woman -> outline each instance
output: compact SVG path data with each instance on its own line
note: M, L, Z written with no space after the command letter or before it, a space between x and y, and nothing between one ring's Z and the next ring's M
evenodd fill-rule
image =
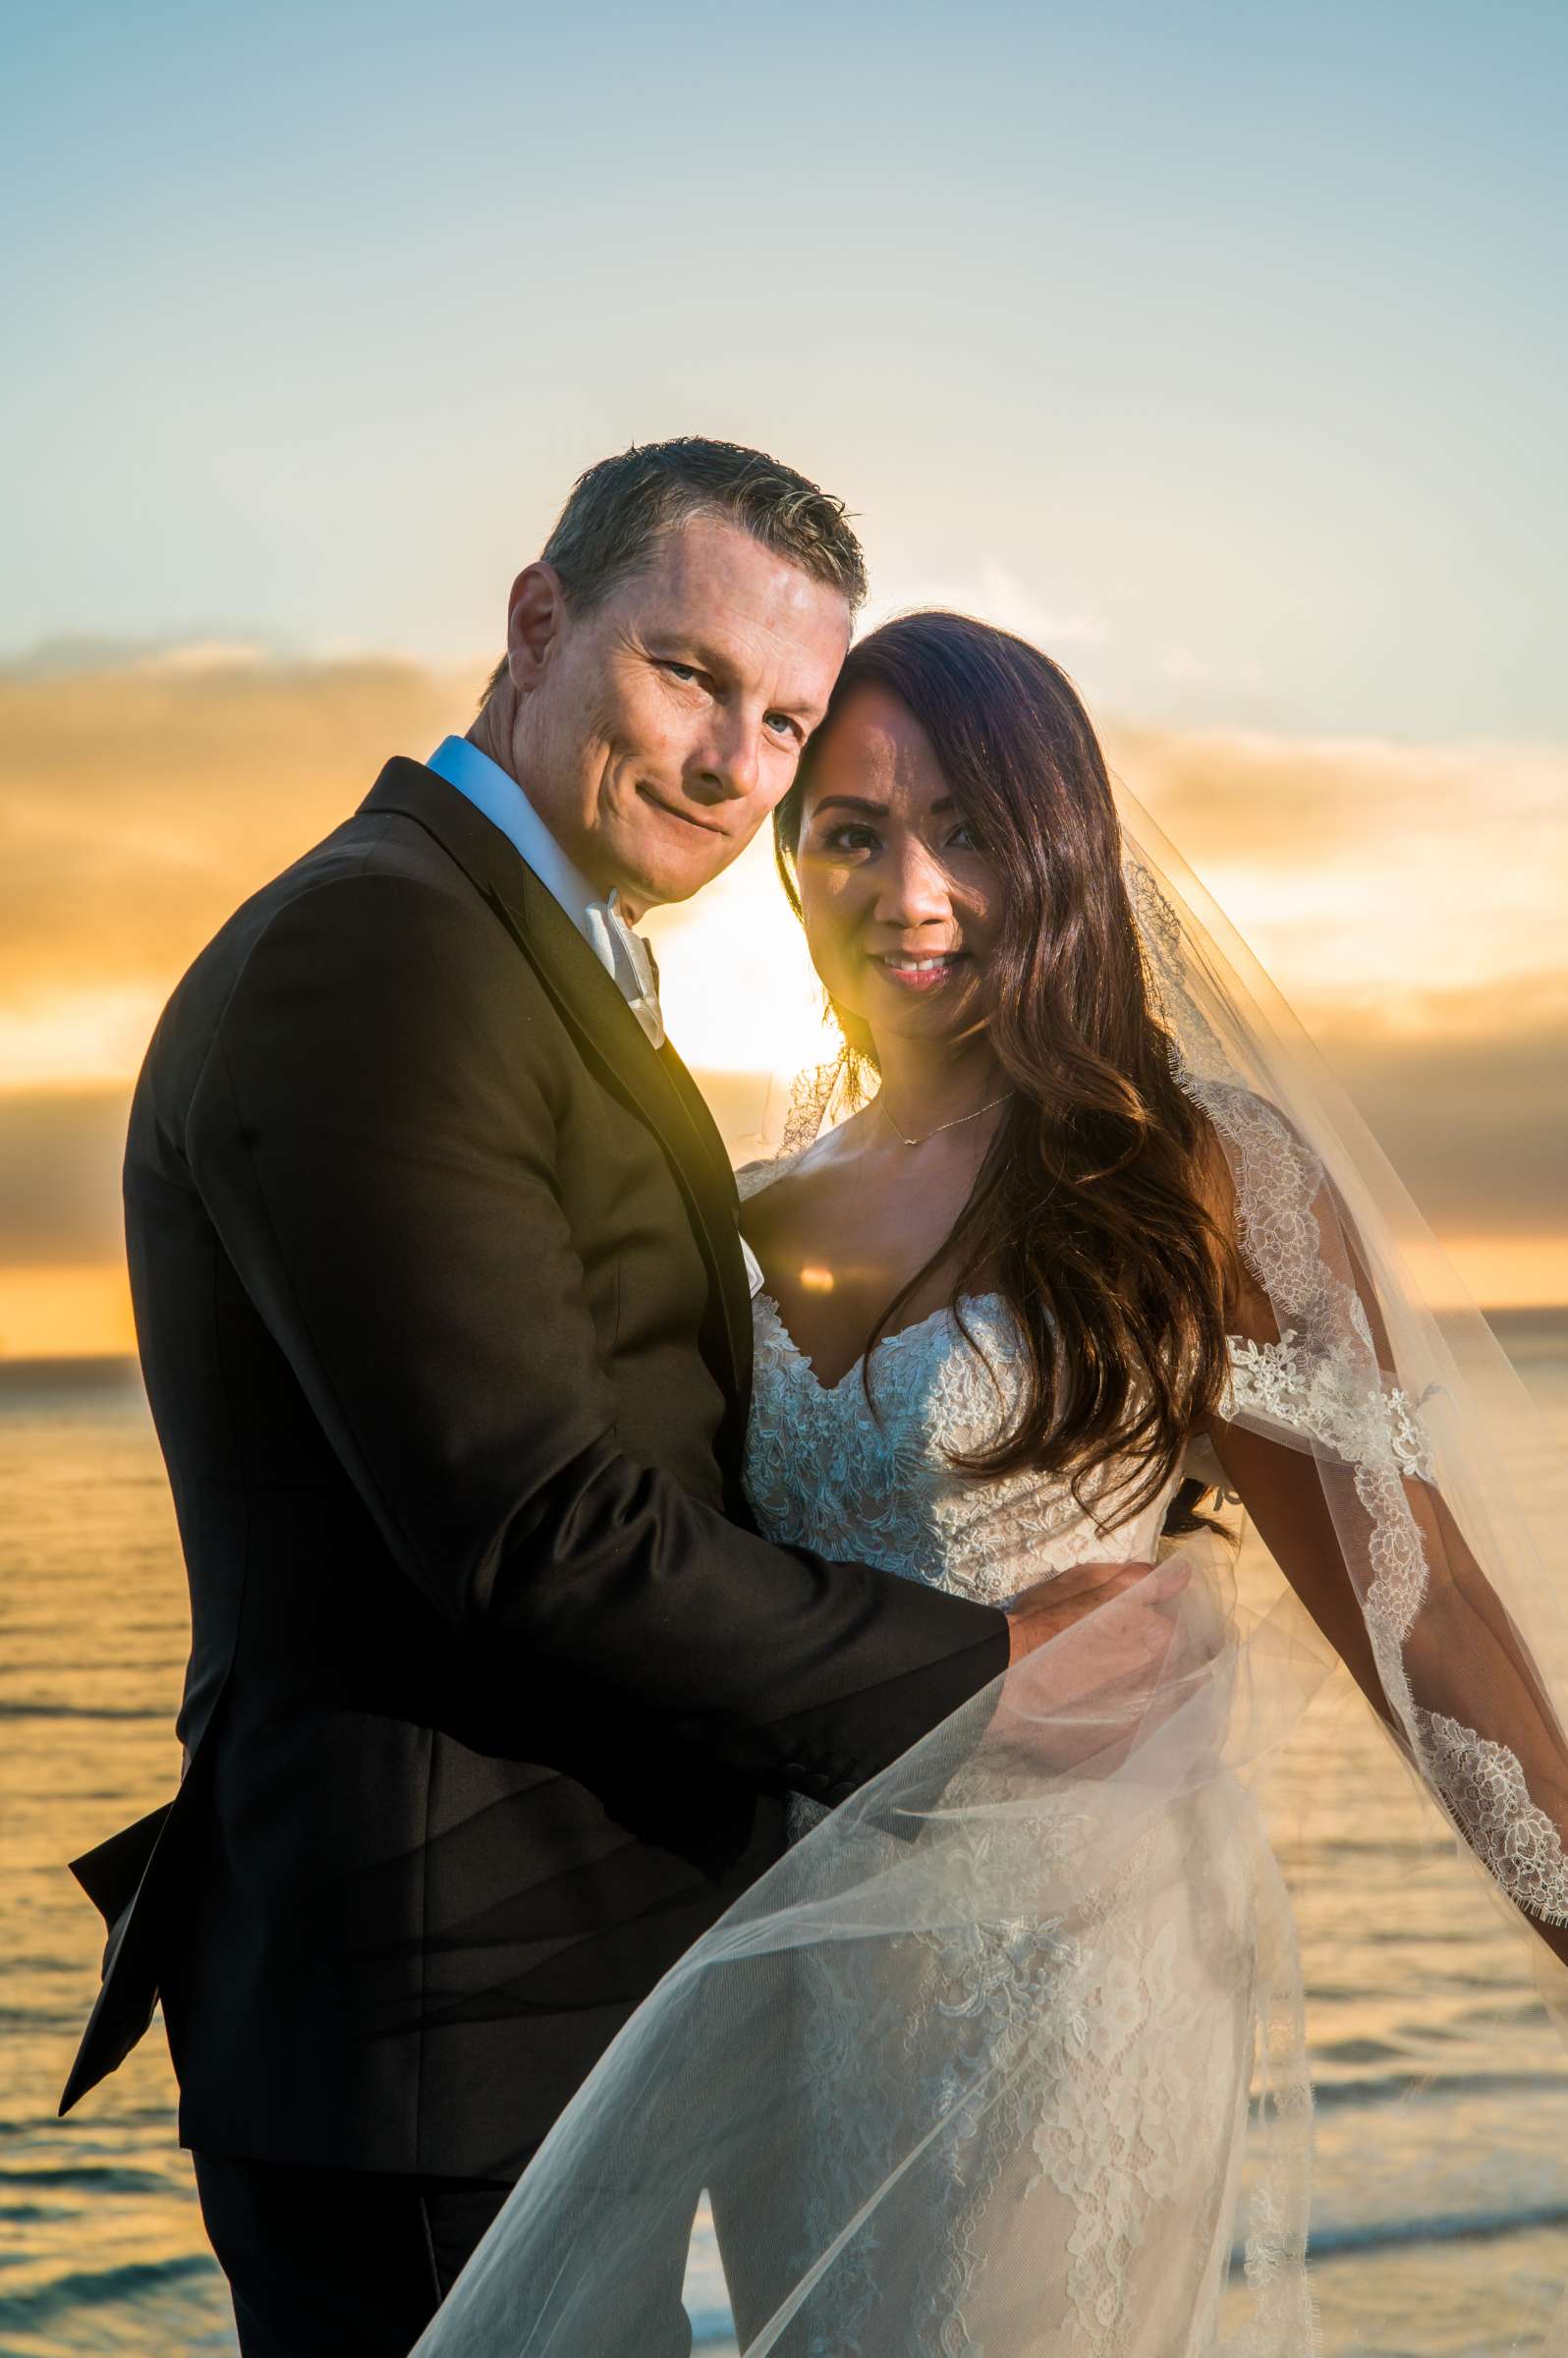
M1537 1666L1480 1565L1524 1567L1531 1541L1465 1408L1452 1342L1491 1369L1474 1328L1430 1316L1398 1261L1377 1155L1318 1082L1129 841L1092 727L1065 675L1017 638L932 613L890 624L854 649L777 822L781 866L846 1040L831 1086L847 1116L811 1092L784 1153L745 1177L745 1228L762 1268L748 1487L762 1531L998 1600L1046 1576L1102 1583L1105 1601L827 1819L802 1804L792 1851L649 1997L534 2162L421 2351L634 2350L638 2275L700 2182L709 2189L743 2350L1101 2358L1313 2347L1305 2254L1308 2107L1290 1911L1246 1783L1247 1764L1294 1718L1313 1680L1288 1605L1238 1614L1222 1546L1195 1506L1205 1486L1239 1495L1298 1599L1507 1902L1568 1954L1568 1753ZM1241 2313L1221 2314L1255 2073L1260 2092Z
M885 628L852 653L830 714L775 820L781 870L868 1102L794 1158L743 1175L747 1234L763 1269L747 1480L758 1526L774 1540L861 1553L891 1570L1001 1603L1024 1583L1102 1557L1138 1565L1195 1520L1172 1507L1191 1440L1214 1431L1230 1333L1266 1326L1236 1251L1223 1161L1210 1125L1173 1080L1166 1039L1148 1006L1136 926L1121 879L1115 806L1086 714L1056 668L1020 643L953 616L919 616ZM980 2340L984 2313L1017 2298L1046 2331L1010 2347L1167 2349L1173 2309L1191 2311L1196 2348L1211 2330L1230 2243L1230 2169L1247 2094L1254 2029L1246 1847L1228 1840L1210 1789L1141 1834L1142 1852L1107 1881L1071 1969L997 1975L964 2024L972 2045L1018 2040L1023 2098L943 2142L924 2215L935 2234L895 2288L884 2239L845 2254L813 2347L860 2346L874 2312L892 2348L891 2309L905 2310L904 2346L940 2348L944 2326ZM916 2019L936 2008L935 2062L958 2047L951 1973L938 1970ZM1014 1903L1029 1897L1039 1829L1011 1844ZM808 2009L819 2028L854 1997L824 1971ZM843 2150L849 2106L834 2101L815 2126L824 2154Z

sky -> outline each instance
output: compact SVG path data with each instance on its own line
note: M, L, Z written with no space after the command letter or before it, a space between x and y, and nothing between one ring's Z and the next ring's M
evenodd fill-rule
M1557 8L495 8L199 11L153 1L135 12L73 5L14 16L0 131L7 197L6 518L0 583L0 1356L128 1343L115 1179L128 1092L162 998L231 906L356 806L383 758L466 724L517 567L535 553L576 472L628 441L698 429L768 447L847 497L868 542L876 612L951 602L1027 631L1074 673L1127 783L1150 806L1292 998L1482 1299L1568 1301L1562 1083L1568 1072L1568 693L1563 415L1568 167L1559 134L1568 22ZM817 1041L811 986L762 861L660 925L675 1038L723 1093Z

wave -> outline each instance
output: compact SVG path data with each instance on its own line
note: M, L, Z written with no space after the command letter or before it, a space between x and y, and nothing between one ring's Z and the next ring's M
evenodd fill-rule
M38 1719L153 1722L164 1725L172 1725L169 1711L126 1706L88 1706L50 1702L0 1702L0 1720Z
M133 2310L142 2298L195 2276L211 2276L217 2265L206 2253L191 2253L158 2262L128 2263L98 2272L74 2271L25 2292L0 2293L0 2329L25 2327L35 2330L63 2314L85 2307L124 2306Z
M1314 2106L1319 2113L1357 2106L1381 2106L1403 2102L1425 2105L1444 2101L1455 2102L1470 2098L1523 2093L1568 2095L1568 2078L1561 2073L1531 2071L1448 2075L1412 2061L1405 2069L1314 2085Z
M89 2189L96 2195L120 2195L154 2196L170 2192L168 2177L155 2171L113 2163L79 2163L58 2165L9 2166L0 2169L0 2202L14 2189L27 2188L35 2190Z
M1312 2233L1309 2239L1309 2262L1437 2243L1491 2241L1539 2229L1559 2228L1568 2223L1568 2208L1559 2204L1502 2211L1451 2215L1430 2218L1337 2223ZM1240 2251L1233 2253L1233 2265L1239 2265Z

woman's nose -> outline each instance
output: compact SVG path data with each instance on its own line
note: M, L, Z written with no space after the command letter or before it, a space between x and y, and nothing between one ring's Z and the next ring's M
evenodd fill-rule
M880 878L875 915L883 924L908 928L948 920L951 908L946 875L940 864L925 845L913 835L890 843Z

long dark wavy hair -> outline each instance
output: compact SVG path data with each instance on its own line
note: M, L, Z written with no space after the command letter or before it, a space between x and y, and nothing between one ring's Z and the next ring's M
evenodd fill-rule
M992 1478L1032 1468L1069 1480L1076 1499L1108 1531L1131 1519L1158 1493L1180 1462L1190 1427L1220 1402L1227 1371L1227 1310L1240 1276L1233 1246L1212 1210L1219 1149L1203 1114L1175 1080L1122 872L1120 832L1104 758L1077 691L1054 661L1016 636L958 614L931 610L889 622L851 648L826 714L773 821L780 873L798 916L802 906L795 862L814 759L854 692L871 684L896 698L924 728L949 789L1002 881L1002 919L983 1022L999 1065L1016 1092L948 1240L884 1309L867 1355L933 1270L951 1265L954 1316L967 1293L1000 1291L1025 1342L1018 1410L985 1447L953 1459L963 1471ZM850 1011L835 1007L857 1079L876 1067L868 1030ZM1203 1483L1188 1481L1175 1493L1165 1531L1196 1530ZM1082 1489L1090 1475L1125 1460L1091 1507Z

